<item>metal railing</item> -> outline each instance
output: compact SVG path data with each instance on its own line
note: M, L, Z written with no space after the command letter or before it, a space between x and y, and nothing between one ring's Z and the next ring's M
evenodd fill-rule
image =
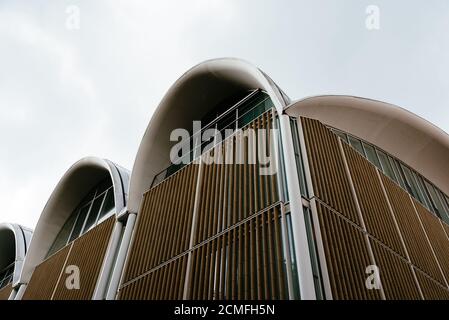
M241 114L238 113L239 109L244 106L260 93L263 91L258 89L253 91L224 112L211 121L199 131L192 134L186 142L179 147L181 151L185 145L189 144L189 150L189 152L181 155L178 159L182 161L180 164L173 163L162 170L154 176L151 186L152 187L163 181L187 165L191 163L202 154L216 145L215 143L211 148L202 150L203 148L211 144L211 140L201 142L201 137L205 130L215 127L219 132L223 132L227 129L233 128L232 129L237 130L243 127L269 109L273 108L273 104L269 108L264 107L262 111L251 117L251 120L246 122L240 121L249 115L249 114L268 101L272 102L267 94L261 101L259 101L250 108ZM221 120L226 120L226 117L230 115L234 111L236 111L236 115L235 119L225 126L219 129L217 128ZM190 148L192 144L194 148Z

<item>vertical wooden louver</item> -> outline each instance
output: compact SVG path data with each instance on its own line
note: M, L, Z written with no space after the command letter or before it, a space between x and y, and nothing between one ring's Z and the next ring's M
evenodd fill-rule
M12 285L10 284L9 284L4 287L0 289L0 300L8 300L9 297L11 293L12 289Z
M342 142L343 149L338 150L338 137L322 124L315 120L302 118L302 122L316 203L324 252L332 294L334 299L361 299L374 298L378 299L382 296L380 290L367 290L364 283L368 276L365 268L373 262L379 268L382 291L386 299L424 299L448 298L449 291L446 287L445 277L449 278L449 227L416 201L404 190L348 145ZM350 203L356 203L355 210ZM352 184L353 194L350 189Z
M430 277L419 270L415 268L416 275L425 299L428 300L449 300L449 291Z
M189 246L195 196L195 192L198 176L198 164L192 164L185 167L149 191L144 196L143 203L139 215L124 277L125 282L136 278L183 252L187 250Z
M403 258L402 258L396 253L371 238L370 241L375 259L379 272L381 284L383 287L385 293L386 299L391 300L395 299L396 300L418 300L421 298L417 284L414 279L411 265Z
M358 217L353 197L351 192L349 179L345 172L343 159L339 147L337 137L328 129L318 121L306 118L302 118L302 123L311 174L315 195L324 202L360 226L359 216Z
M411 199L409 195L390 179L386 176L382 176L382 180L386 190L400 229L412 263L441 283L444 283L443 277L438 267L438 265L432 253L432 249L426 237L424 230L416 213Z
M369 289L364 285L367 277L366 270L368 266L372 265L363 232L357 227L346 219L319 202L317 204L317 212L319 219L324 246L331 287L334 299L380 299L380 295L379 290Z
M375 167L350 146L344 143L343 147L348 163L351 176L367 231L376 238L380 240L402 256L406 257L405 251L402 245L399 234L396 228L393 216L389 209L387 200L383 192L382 187L377 175L377 168Z
M35 269L23 297L24 300L30 299L33 300L49 300L51 299L55 288L58 282L71 246L70 244L59 251L39 265Z
M259 135L259 129L268 129L273 127L273 111L268 111L202 156L201 164L191 164L145 193L125 273L125 280L120 289L119 298L124 299L178 299L184 297L190 299L288 299L285 264L284 245L282 241L281 213L276 173L271 175L261 174L261 168L265 166L260 162L259 154L274 157L269 148L272 143L272 132L267 130L265 135ZM193 223L193 238L190 238ZM193 204L197 198L196 209ZM276 164L271 160L271 166Z
M78 267L80 272L80 289L74 290L67 289L65 281L68 275L64 271L62 277L54 293L53 299L58 300L85 300L90 299L93 295L99 274L109 241L109 239L115 220L115 216L113 216L97 226L75 241L74 242L70 253L64 268L72 265Z
M192 253L193 258L190 285L188 289L188 299L195 299L287 299L286 277L281 236L281 222L280 207L275 207L259 214L242 223L237 224L225 232L195 248Z
M91 299L105 254L109 239L115 219L115 214L53 255L36 267L29 283L23 297L24 300L77 299L84 300ZM70 275L65 273L66 269L70 264L78 267L80 271L80 289L76 289L68 290L65 285L66 278Z
M429 214L428 210L425 208L414 199L415 207L419 215L424 228L429 239L435 254L446 280L449 281L449 240L447 237L443 227L439 220L436 216Z

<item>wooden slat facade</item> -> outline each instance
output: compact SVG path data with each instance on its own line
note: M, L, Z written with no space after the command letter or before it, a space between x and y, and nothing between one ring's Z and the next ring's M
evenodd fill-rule
M399 234L397 231L392 213L390 211L387 200L384 195L381 183L378 178L377 172L377 168L370 163L349 145L344 143L342 144L347 160L351 176L359 203L364 222L368 233L380 240L402 256L406 257L405 251L402 245Z
M25 291L23 296L23 300L51 300L55 289L60 279L60 276L63 271L67 256L71 247L71 244L69 244L36 267Z
M449 300L449 292L447 289L424 273L417 269L415 269L416 275L422 291L425 299L428 300Z
M432 249L429 242L427 240L425 232L421 225L420 221L409 194L407 193L394 182L386 176L382 176L383 181L395 215L412 263L417 267L431 276L436 280L443 284L444 283L443 276L440 271L436 260L432 253ZM428 211L427 214L432 215Z
M421 205L421 204L414 200L415 207L419 215L424 228L434 251L435 255L447 282L449 281L449 240L447 236L443 227L440 219L433 215L428 214L428 210Z
M97 280L105 255L109 240L115 220L115 214L59 251L37 266L25 291L23 298L25 300L59 300L70 299L87 300L92 298ZM80 289L76 289L68 290L65 285L65 280L70 275L65 273L66 267L70 265L74 265L78 267L80 271Z
M302 124L312 179L313 181L315 195L325 203L348 218L360 226L360 223L353 197L352 196L349 179L345 172L343 158L339 148L338 141L333 133L318 121L306 118L302 118Z
M315 198L317 202L317 210L327 267L333 299L381 299L380 290L366 290L365 285L365 268L374 261L379 268L383 291L386 299L429 299L442 298L447 299L449 293L444 276L448 279L449 273L449 227L416 201L404 190L349 146L342 142L343 149L338 150L338 137L317 120L302 118L302 122ZM357 210L365 225L365 230L357 217ZM355 192L354 197L350 190L351 183ZM352 203L359 204L354 209ZM346 172L345 161L349 170Z
M144 194L144 199L137 223L135 234L119 295L119 299L173 299L177 298L200 299L288 299L281 221L282 217L280 206L275 204L279 201L277 175L260 175L259 151L269 155L271 150L260 149L259 139L264 139L265 145L271 146L271 132L264 136L258 135L259 129L273 128L273 110L265 113L238 132L213 148L207 155L203 155L201 164L190 164ZM213 157L222 159L224 163L210 161ZM254 129L255 135L250 135L248 129ZM193 208L197 198L197 209Z
M0 289L0 300L8 300L9 297L11 293L12 289L12 284L9 284L4 287Z
M411 265L402 257L390 249L381 244L377 240L370 239L371 246L372 246L376 264L379 268L380 274L380 278L385 294L387 300L419 300L421 298L418 286L415 281Z
M131 246L124 277L125 282L129 281L147 272L188 249L189 247L195 197L195 191L197 183L199 166L195 163L185 167L151 190L144 195L142 208L139 213L138 218L134 232L134 238Z
M333 298L338 299L380 299L380 295L379 290L367 289L365 283L367 277L366 270L367 266L372 265L363 232L346 218L330 209L320 202L317 202L317 212L319 219L325 252Z
M65 284L65 280L68 275L64 273L54 293L53 299L58 300L86 300L92 298L100 271L106 252L109 243L109 239L115 222L115 216L112 216L85 234L74 242L70 253L64 268L71 265L77 266L80 271L80 290L68 290Z

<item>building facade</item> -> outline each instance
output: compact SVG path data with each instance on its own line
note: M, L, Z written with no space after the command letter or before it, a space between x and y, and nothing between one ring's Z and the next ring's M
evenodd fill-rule
M129 180L127 171L105 160L85 159L69 170L53 193L36 227L20 278L14 287L16 299L408 299L449 299L449 173L445 170L449 159L449 135L408 111L386 103L350 96L317 96L294 102L262 71L243 61L235 59L218 59L204 62L187 71L167 92L153 116L141 142ZM67 267L79 268L80 288L70 288L66 280L73 275ZM115 195L112 202L107 200L108 191Z
M6 223L2 223L0 226L0 300L14 299L13 286L18 282L21 272L23 266L23 262L28 250L29 245L32 234L32 230L16 224Z

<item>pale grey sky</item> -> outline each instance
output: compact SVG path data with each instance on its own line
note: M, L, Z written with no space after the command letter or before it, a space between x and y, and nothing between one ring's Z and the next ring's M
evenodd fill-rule
M374 0L284 1L237 0L141 1L126 0L14 1L0 0L0 199L2 206L0 221L17 222L33 228L51 192L65 171L77 160L88 155L103 157L131 169L141 139L154 110L168 88L183 72L203 60L220 57L238 57L246 60L265 70L292 99L319 94L350 94L386 101L404 107L449 131L449 1ZM380 30L368 30L365 25L366 7L374 4L380 8ZM79 29L66 28L73 25L71 6L76 6L80 12Z

